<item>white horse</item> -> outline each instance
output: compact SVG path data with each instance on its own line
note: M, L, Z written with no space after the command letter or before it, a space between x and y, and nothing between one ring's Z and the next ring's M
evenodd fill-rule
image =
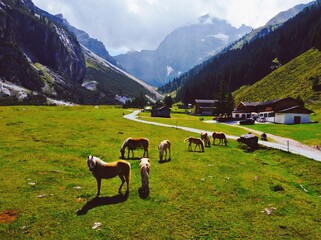
M150 165L150 159L148 158L143 158L141 159L140 160L140 170L142 181L141 193L147 195L149 194L149 183Z
M165 158L164 158L166 161L167 157L167 149L169 152L169 156L168 160L171 160L171 142L169 140L165 140L161 142L158 147L159 153L160 162L161 161L163 161L164 151L165 153Z
M97 157L93 156L89 156L88 159L87 163L90 171L92 171L93 176L96 178L98 190L97 191L97 198L100 194L101 183L101 179L105 179L112 178L118 176L121 180L122 182L118 191L120 195L121 193L121 189L125 182L126 182L127 186L126 194L130 193L129 192L129 184L131 171L131 167L129 162L122 160L114 161L116 162L107 163Z

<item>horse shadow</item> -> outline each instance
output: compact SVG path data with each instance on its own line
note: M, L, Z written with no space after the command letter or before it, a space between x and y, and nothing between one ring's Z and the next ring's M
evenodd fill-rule
M140 160L142 158L144 157L138 158L140 157L135 157L129 158L123 157L119 157L119 159L130 161L131 160Z
M166 163L171 161L171 158L167 158L169 159L160 160L157 162L161 164Z
M123 202L124 202L128 199L129 193L125 193L127 194L120 194L110 197L96 197L86 203L82 208L77 211L77 215L83 215L87 214L88 211L96 207L102 206L105 205L117 204Z

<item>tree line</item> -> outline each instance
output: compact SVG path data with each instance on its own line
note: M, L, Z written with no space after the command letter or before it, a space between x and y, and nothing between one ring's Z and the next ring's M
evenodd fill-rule
M276 60L278 65L285 64L301 54L312 48L321 49L321 5L319 0L313 5L306 8L300 13L266 36L258 38L248 43L245 43L241 49L226 50L186 73L158 89L160 92L167 93L176 91L176 96L175 101L181 101L185 103L191 103L196 99L220 99L220 85L223 80L228 92L234 91L244 85L252 85L273 71L275 68Z

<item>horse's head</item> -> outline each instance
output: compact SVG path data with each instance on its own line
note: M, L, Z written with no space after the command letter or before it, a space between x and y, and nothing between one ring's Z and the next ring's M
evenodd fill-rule
M96 162L93 156L89 156L87 162L88 166L90 171L93 171L94 167L95 169Z
M228 141L227 142L227 138L224 139L225 146L226 146Z
M124 158L125 150L125 148L121 148L120 150L121 156L121 158Z

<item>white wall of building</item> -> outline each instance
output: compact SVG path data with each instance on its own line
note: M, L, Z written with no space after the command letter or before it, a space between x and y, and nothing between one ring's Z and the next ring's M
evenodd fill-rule
M300 117L300 123L310 123L310 114L306 114L292 113L276 113L275 116L275 123L292 124L294 124L294 121L295 117Z

